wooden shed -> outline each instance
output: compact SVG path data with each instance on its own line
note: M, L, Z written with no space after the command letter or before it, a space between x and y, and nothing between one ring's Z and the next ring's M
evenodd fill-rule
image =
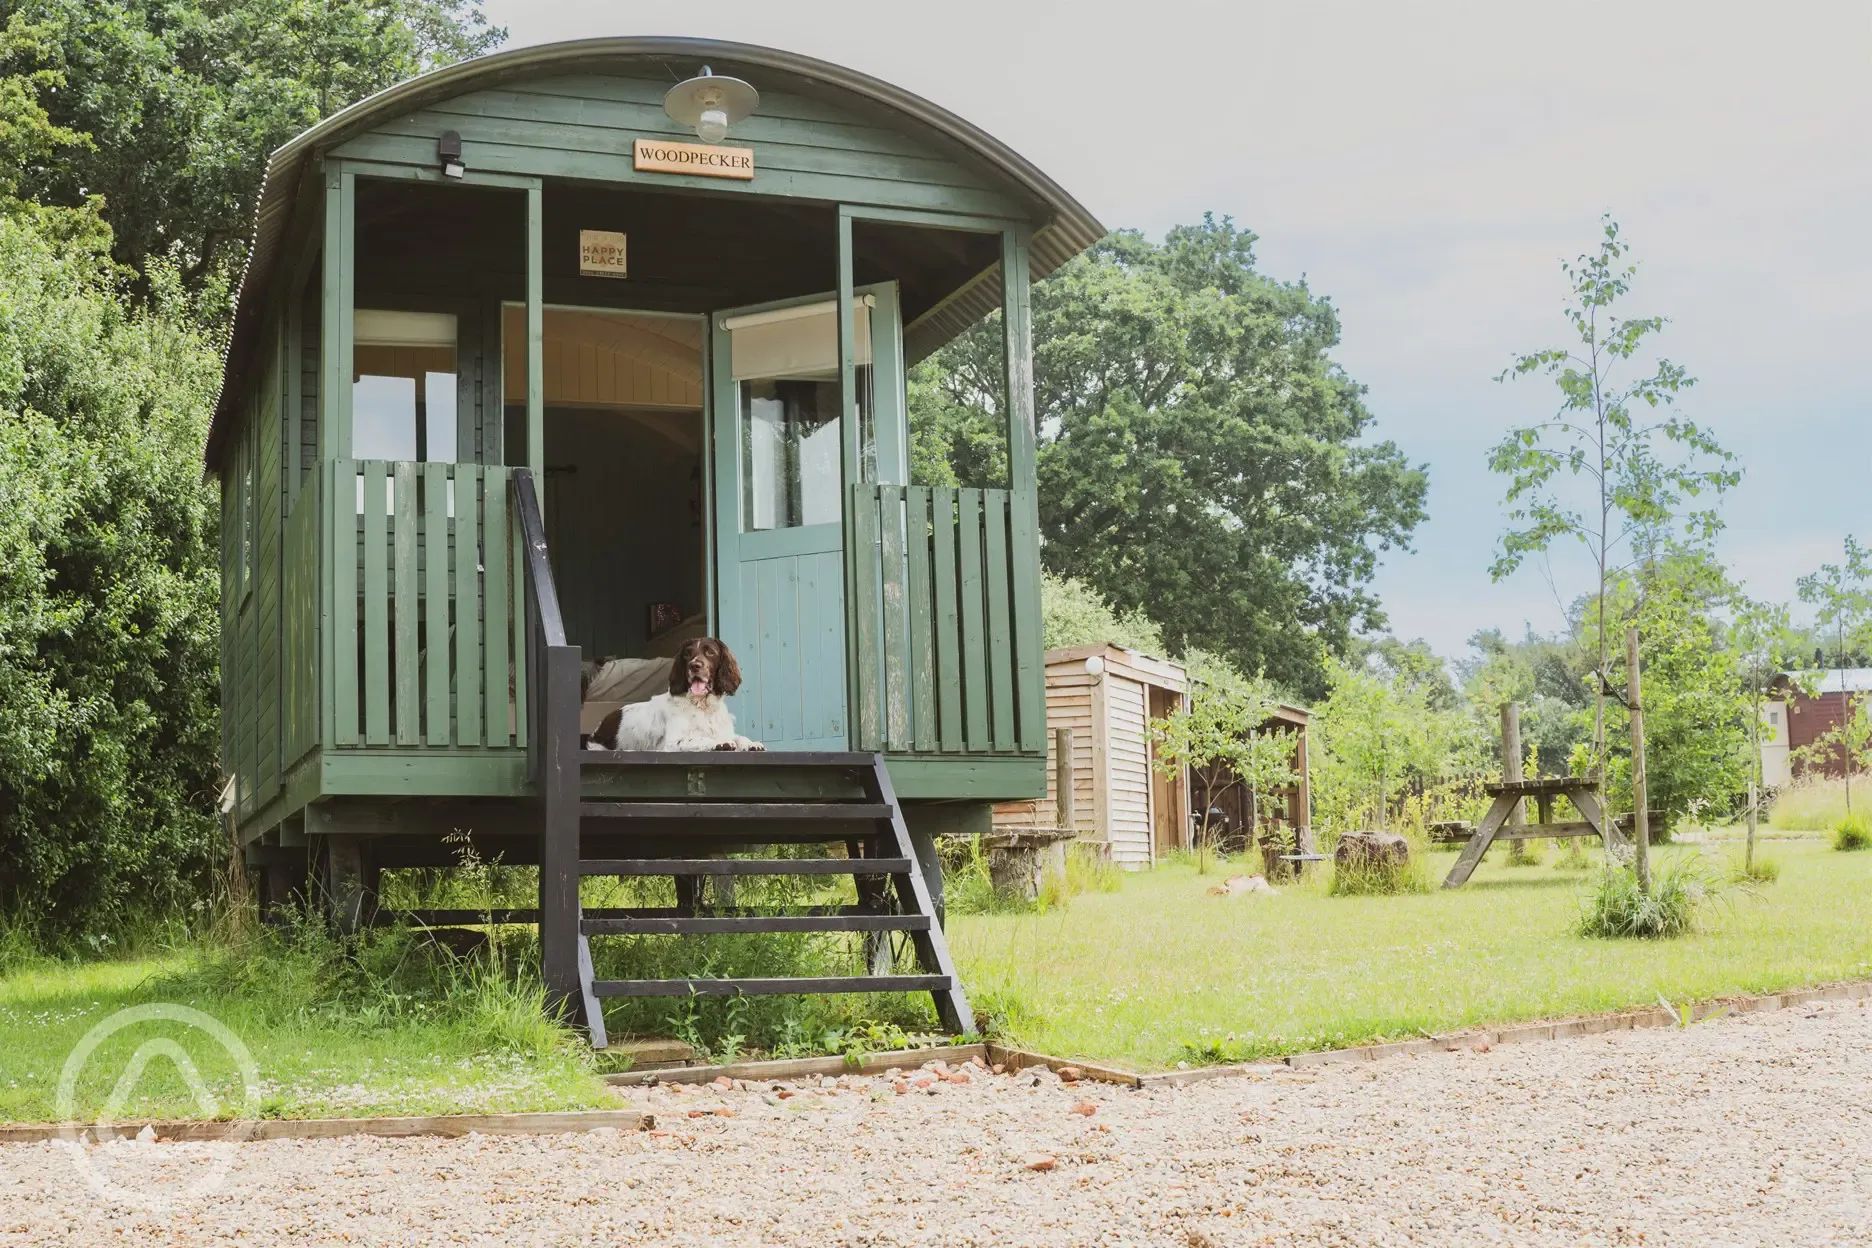
M1173 850L1192 848L1199 804L1213 803L1222 832L1239 838L1248 827L1278 828L1291 844L1310 845L1310 795L1307 772L1307 731L1310 715L1305 709L1281 704L1261 731L1292 736L1297 782L1282 791L1271 809L1236 786L1211 796L1186 768L1170 779L1156 766L1157 750L1148 730L1148 720L1164 718L1188 704L1189 678L1183 665L1109 643L1048 650L1045 657L1049 757L1047 794L1042 798L997 804L993 813L996 830L1061 827L1058 793L1061 768L1055 753L1061 729L1071 731L1072 823L1078 843L1098 845L1111 860L1129 869L1148 867Z
M991 801L1037 797L1046 785L1029 287L1103 235L1099 222L1029 162L964 120L899 88L842 67L774 49L688 38L611 38L529 47L458 64L393 87L321 122L270 156L205 458L222 489L223 764L234 781L234 820L267 898L327 897L340 922L367 919L380 870L451 862L450 835L469 831L492 858L541 867L539 907L506 916L539 925L545 983L603 1036L601 997L806 991L930 990L946 1026L971 1029L933 898L933 831L987 829ZM664 664L679 638L706 633L729 642L746 678L731 710L767 754L616 754L581 749L587 664ZM1004 328L1009 489L941 489L909 482L906 368L996 310ZM589 938L731 931L862 932L871 951L869 973L821 980L594 980ZM858 902L799 916L706 912L693 881L721 873L852 877ZM583 878L662 874L678 881L674 911L591 910L580 901ZM776 841L830 846L821 860L743 852ZM884 935L903 936L895 971L877 953Z
M1188 844L1190 807L1187 775L1168 780L1153 767L1155 753L1146 721L1167 716L1186 703L1187 677L1182 665L1107 643L1048 650L1045 656L1046 702L1050 752L1060 728L1072 730L1073 825L1079 842L1100 844L1111 860L1130 869L1150 866L1163 854ZM997 805L994 818L998 827L1057 826L1057 767L1049 754L1047 795L1041 799Z

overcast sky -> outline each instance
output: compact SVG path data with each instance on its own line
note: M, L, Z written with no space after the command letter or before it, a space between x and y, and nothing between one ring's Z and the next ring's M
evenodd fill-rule
M1391 554L1377 582L1395 632L1457 655L1480 626L1557 628L1560 605L1589 587L1587 565L1573 557L1492 585L1487 570L1504 513L1483 456L1504 428L1551 412L1552 389L1529 379L1504 388L1492 380L1514 353L1564 342L1562 259L1594 247L1602 211L1615 213L1642 264L1631 312L1672 317L1661 347L1700 379L1685 407L1742 457L1747 479L1725 504L1725 552L1756 594L1791 599L1795 579L1872 523L1872 5L1865 0L1704 3L1215 3L1169 0L1124 5L967 0L912 5L803 0L628 6L609 0L486 0L490 18L511 28L510 45L610 34L688 34L772 45L832 60L900 84L970 119L1029 157L1108 224L1157 233L1215 210L1257 232L1260 268L1276 278L1305 278L1340 309L1345 336L1336 358L1368 388L1379 431L1431 470L1430 514L1408 554Z

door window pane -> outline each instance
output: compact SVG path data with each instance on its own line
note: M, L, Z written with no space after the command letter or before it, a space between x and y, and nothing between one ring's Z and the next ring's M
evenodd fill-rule
M836 304L827 302L727 318L724 327L731 335L731 360L741 428L742 530L752 532L839 522L842 512L840 385L838 381ZM872 376L869 308L861 303L854 309L857 406L861 474L866 481L875 478L875 435L871 394Z

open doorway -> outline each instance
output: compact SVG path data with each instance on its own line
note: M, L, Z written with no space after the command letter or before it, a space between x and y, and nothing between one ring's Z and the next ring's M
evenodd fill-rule
M1187 806L1187 790L1181 776L1167 777L1160 769L1160 747L1153 737L1149 744L1150 758L1151 809L1156 856L1162 858L1176 850L1189 848L1190 815ZM1181 707L1182 695L1173 690L1154 686L1147 686L1149 720L1166 719Z
M550 307L543 312L544 453L543 512L548 547L568 639L582 648L587 660L588 700L614 702L642 700L665 687L667 663L685 639L706 633L702 318L693 316ZM527 461L525 308L509 304L503 311L503 375L506 463Z

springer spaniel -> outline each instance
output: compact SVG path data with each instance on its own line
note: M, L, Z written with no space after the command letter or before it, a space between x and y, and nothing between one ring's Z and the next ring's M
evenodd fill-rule
M765 750L765 745L735 733L733 718L722 699L736 692L742 683L738 665L726 645L713 637L687 640L671 663L669 691L610 712L591 735L587 748L594 750L661 751Z

